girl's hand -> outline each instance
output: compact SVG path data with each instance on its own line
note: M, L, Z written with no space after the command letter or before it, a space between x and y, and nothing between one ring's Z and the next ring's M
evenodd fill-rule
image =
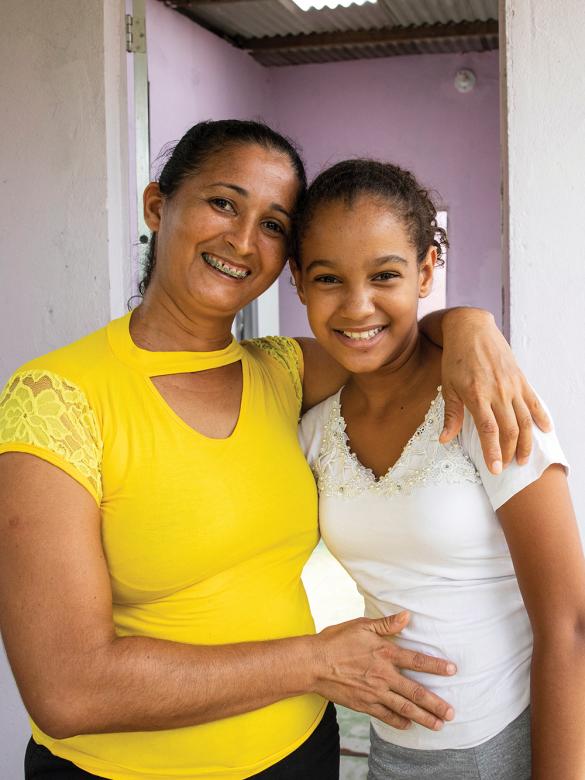
M520 370L509 346L489 312L471 308L457 308L444 312L441 321L443 337L442 390L445 403L445 425L440 440L442 444L450 441L460 432L463 421L464 405L470 410L480 436L484 458L491 472L497 475L515 456L519 464L525 464L532 448L532 428L533 420L543 432L550 430L550 422L537 397Z
M401 613L375 620L361 618L326 628L312 639L317 643L317 680L314 690L325 697L354 710L365 712L398 729L407 729L413 721L432 730L440 730L446 721L455 717L451 706L416 682L401 675L401 668L447 676L455 674L457 668L450 662L399 647L391 638L407 625L409 618L408 612Z

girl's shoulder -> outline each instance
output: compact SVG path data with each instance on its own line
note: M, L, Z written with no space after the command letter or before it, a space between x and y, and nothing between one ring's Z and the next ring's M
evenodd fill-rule
M489 471L482 452L480 437L470 412L465 408L463 425L458 438L462 447L478 471L484 488L495 511L523 489L540 478L546 469L553 464L561 464L568 474L569 468L568 461L562 449L554 427L548 432L543 432L533 422L532 431L532 448L527 464L519 465L515 459L497 476ZM538 397L552 422L552 416L543 399Z
M298 434L301 447L310 465L312 465L318 456L321 446L327 423L331 415L332 407L338 405L341 389L306 412L301 419L299 426Z

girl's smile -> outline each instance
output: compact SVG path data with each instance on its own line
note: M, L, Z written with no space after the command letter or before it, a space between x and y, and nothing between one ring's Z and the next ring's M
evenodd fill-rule
M418 335L417 318L418 299L427 295L431 289L433 265L437 256L432 248L420 264L403 220L395 215L390 204L368 195L360 195L351 204L341 200L320 205L311 220L300 246L300 268L292 266L301 300L307 305L308 318L315 336L325 349L351 373L374 372L383 366L401 365L405 354L411 352Z

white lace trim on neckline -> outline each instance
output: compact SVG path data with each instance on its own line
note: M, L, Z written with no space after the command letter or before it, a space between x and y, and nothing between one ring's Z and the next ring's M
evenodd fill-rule
M363 465L351 450L346 429L346 424L341 412L340 391L331 399L329 411L324 426L321 448L314 465L314 471L320 495L352 497L368 492L388 496L410 494L414 488L427 484L455 484L463 482L481 483L479 473L457 439L445 445L439 443L438 439L442 430L444 417L444 400L439 387L437 397L432 401L423 421L403 449L397 461L379 480L372 470Z

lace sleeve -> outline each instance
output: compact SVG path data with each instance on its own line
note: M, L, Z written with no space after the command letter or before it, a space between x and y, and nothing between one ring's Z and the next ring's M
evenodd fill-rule
M10 379L0 397L0 453L13 451L28 452L48 461L62 469L88 489L99 505L102 495L100 467L103 447L96 418L83 391L54 373L42 370L20 371Z
M301 348L296 340L288 337L273 336L250 340L250 343L263 350L270 355L286 368L290 375L293 383L298 403L300 409L302 402L303 361Z

